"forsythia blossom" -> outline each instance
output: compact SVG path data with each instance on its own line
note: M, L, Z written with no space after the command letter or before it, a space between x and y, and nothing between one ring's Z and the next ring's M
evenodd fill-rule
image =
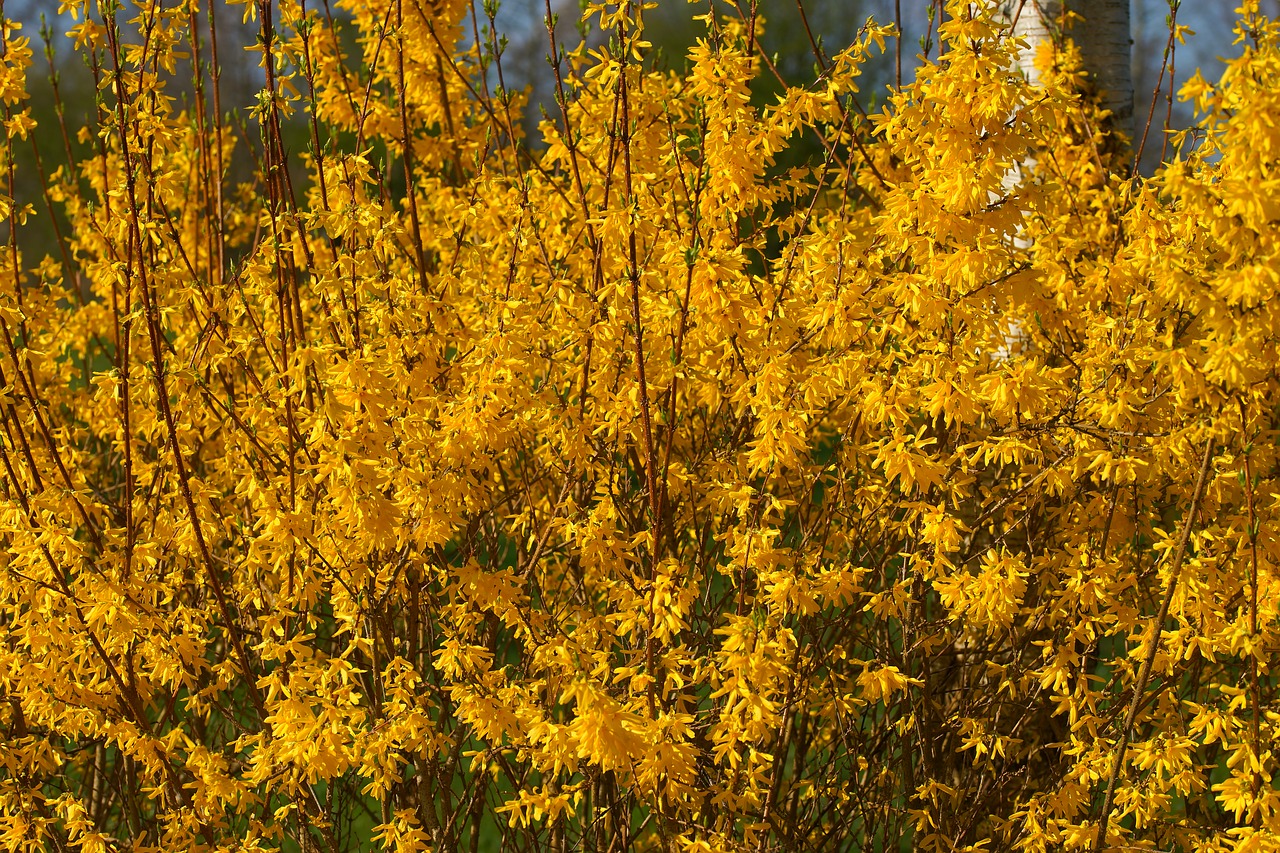
M535 144L524 140L526 94L505 90L492 8L453 0L341 0L335 5L241 2L263 88L242 122L219 116L215 16L197 2L63 3L98 86L91 125L59 146L37 146L45 208L0 198L10 240L0 263L0 840L5 850L544 849L697 851L888 850L1272 850L1280 837L1274 656L1280 648L1277 447L1280 333L1280 30L1247 2L1238 25L1243 51L1218 81L1188 84L1201 118L1154 178L1136 178L1065 51L1046 53L1035 85L1015 71L1018 46L980 3L947 2L939 53L876 111L859 107L858 76L894 32L870 21L856 43L820 61L816 81L763 97L771 67L753 39L764 20L712 14L678 72L650 65L639 4L587 4L585 18L611 37L573 48L549 36L554 100ZM30 168L29 41L5 21L0 66L7 174ZM23 252L34 221L64 222L53 258Z

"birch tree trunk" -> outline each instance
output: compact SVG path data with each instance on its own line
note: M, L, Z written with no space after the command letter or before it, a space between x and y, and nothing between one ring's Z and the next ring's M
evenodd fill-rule
M1070 37L1080 50L1084 68L1092 85L1101 93L1101 104L1112 113L1111 124L1113 129L1132 135L1134 115L1131 64L1130 0L1065 0L1066 10L1080 16L1066 32L1061 31L1063 0L996 0L1004 17L1015 22L1014 32L1028 41L1028 48L1019 56L1019 65L1030 81L1038 82L1034 59L1037 48L1046 41L1053 42L1061 36Z

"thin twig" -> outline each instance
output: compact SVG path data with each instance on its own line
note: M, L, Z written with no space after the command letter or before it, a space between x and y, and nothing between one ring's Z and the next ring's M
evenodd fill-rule
M1099 853L1105 849L1106 837L1115 790L1128 747L1131 741L1135 717L1144 697L1145 690L1159 646L1163 625L1170 609L1195 517L1198 512L1215 446L1215 439L1211 436L1206 445L1201 466L1173 560L1163 600L1152 626L1152 631L1123 724L1111 771L1109 775L1101 813L1099 831L1095 839L1094 852Z

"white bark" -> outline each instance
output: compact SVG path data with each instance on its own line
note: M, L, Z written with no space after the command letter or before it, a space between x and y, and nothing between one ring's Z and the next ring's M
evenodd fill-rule
M1080 18L1065 33L1059 32L1064 0L996 0L1005 19L1015 21L1014 33L1026 39L1028 46L1019 57L1019 66L1031 82L1038 82L1034 59L1038 46L1046 42L1052 43L1061 35L1071 38L1081 52L1083 67L1094 87L1101 92L1101 105L1112 113L1111 124L1117 130L1132 135L1134 116L1134 97L1130 62L1131 48L1130 0L1066 0L1066 9Z
M1080 51L1083 68L1091 84L1099 93L1102 107L1111 112L1110 127L1132 137L1134 116L1133 91L1130 61L1131 41L1129 0L1065 0L1067 10L1077 16L1066 33L1062 32L1063 0L986 0L994 5L1005 19L1014 23L1014 34L1027 42L1026 48L1019 53L1017 65L1029 81L1037 85L1041 78L1035 67L1035 56L1043 44L1060 44L1063 37L1069 37ZM1012 321L1005 332L1003 344L992 354L995 361L1006 361L1027 346L1027 336L1018 321ZM1035 167L1035 159L1029 158L1010 169L1003 180L1005 196L1009 195ZM1020 227L1010 237L1015 247L1027 249L1030 244L1020 234Z

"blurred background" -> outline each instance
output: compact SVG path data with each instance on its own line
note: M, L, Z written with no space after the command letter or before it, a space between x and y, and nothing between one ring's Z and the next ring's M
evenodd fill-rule
M77 50L65 33L74 23L55 0L0 0L4 16L21 23L35 55L29 74L30 106L38 125L29 146L16 145L12 194L20 204L31 204L36 214L20 231L20 244L28 268L47 254L59 259L58 238L43 192L47 173L87 154L95 140L77 140L78 129L95 125L96 89L87 53ZM784 80L802 85L816 78L814 46L828 56L849 44L869 19L899 23L903 36L865 69L860 100L865 111L874 112L897 82L909 83L923 54L937 55L936 37L931 37L937 0L758 0L759 14L765 22L762 43ZM1192 106L1176 99L1177 90L1198 68L1210 82L1219 76L1223 58L1239 54L1240 46L1233 44L1233 0L1182 0L1172 12L1169 0L1132 0L1132 70L1139 137L1148 115L1154 116L1139 170L1149 175L1161 162L1162 128L1183 129L1194 119ZM478 0L466 36L500 52L504 78L510 89L530 91L524 124L531 146L542 144L536 127L543 110L554 110L544 0L501 0L494 6ZM257 40L257 23L244 20L246 7L215 0L212 9L220 41L223 120L243 125L264 81L254 55L242 51ZM707 12L707 1L661 0L645 13L646 34L653 45L651 64L679 71L685 69L687 52L705 29L691 17ZM557 38L563 47L601 39L601 35L579 30L579 0L550 0L558 19ZM1172 55L1172 100L1169 73L1162 74L1172 15L1195 32ZM293 156L306 151L311 143L305 117L297 113L287 131ZM179 69L174 78L179 110L190 97L190 69ZM764 103L780 88L772 75L763 75L754 88L757 102ZM240 157L233 181L251 178L252 159ZM1263 11L1280 17L1280 0L1261 0ZM714 0L720 12L732 12L733 2ZM257 127L245 126L245 139L257 139ZM312 7L323 8L326 0L300 0ZM58 113L65 115L66 136L59 127ZM335 15L341 15L335 0L329 4ZM133 16L127 3L121 19ZM1 225L0 239L9 239Z
M862 106L871 112L897 81L900 49L901 82L909 82L926 48L936 56L936 38L928 38L933 0L759 0L758 9L765 22L762 42L785 80L802 84L816 77L812 40L829 55L852 42L870 17L879 22L898 22L902 32L901 45L887 44L887 53L865 70ZM1189 126L1194 109L1176 98L1177 89L1199 68L1207 80L1217 80L1224 57L1239 55L1233 33L1235 0L1181 0L1176 9L1177 23L1191 27L1194 34L1174 50L1172 115L1168 115L1169 75L1160 80L1172 13L1169 0L1131 0L1132 46L1131 62L1135 93L1135 114L1140 126L1144 124L1159 80L1161 92L1154 113L1152 136L1143 158L1143 171L1151 172L1160 162L1160 134L1167 116L1174 131ZM532 87L531 103L551 105L551 81L545 72L548 52L544 0L502 0L496 27L510 39L502 57L505 75ZM660 0L655 8L645 11L646 34L654 46L653 63L678 70L684 67L684 57L704 28L690 18L706 12L705 1ZM577 18L577 0L561 0L552 4L560 13L559 37L577 38L572 22ZM1280 0L1261 0L1263 12L1280 17ZM536 107L530 109L530 124L537 118ZM719 3L725 11L731 11L734 3Z

